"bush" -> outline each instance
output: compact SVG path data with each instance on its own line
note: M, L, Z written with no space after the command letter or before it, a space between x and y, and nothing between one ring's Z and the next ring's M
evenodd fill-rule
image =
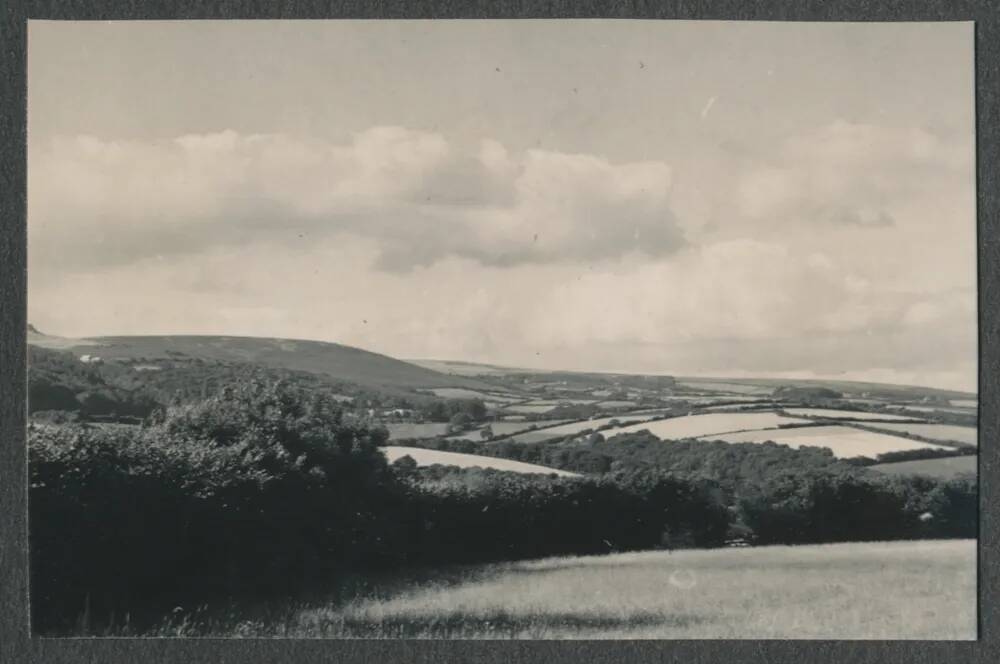
M378 447L380 435L344 421L335 402L284 388L253 383L193 406L172 408L153 425L139 428L36 427L30 432L31 516L33 615L37 629L57 628L88 606L96 614L144 606L167 606L210 597L286 593L303 584L329 578L367 556L369 563L392 554L389 518L402 496Z
M929 478L868 476L820 471L805 473L784 473L746 491L737 502L740 520L752 530L758 542L781 544L887 540L917 538L975 537L977 532L977 486L974 478L941 481Z
M462 563L573 554L578 555L651 548L686 543L691 546L713 546L723 543L731 516L721 502L721 495L710 482L694 482L655 473L618 473L599 478L571 478L537 475L521 475L490 470L435 467L421 469L412 489L411 504L416 505L415 521L424 524L408 543L414 563Z

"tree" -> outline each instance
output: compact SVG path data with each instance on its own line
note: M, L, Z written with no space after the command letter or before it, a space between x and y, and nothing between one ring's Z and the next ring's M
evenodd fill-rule
M494 434L492 427L487 425L481 429L480 433L480 437L484 440L489 440L493 438Z

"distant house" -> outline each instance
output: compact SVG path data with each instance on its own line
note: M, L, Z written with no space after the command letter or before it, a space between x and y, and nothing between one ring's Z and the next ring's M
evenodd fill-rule
M103 359L101 357L93 355L86 354L80 356L79 359L82 363L91 364L99 364L103 363Z

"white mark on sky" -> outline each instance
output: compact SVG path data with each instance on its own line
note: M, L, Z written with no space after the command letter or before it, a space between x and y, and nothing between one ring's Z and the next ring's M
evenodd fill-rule
M700 118L704 119L713 106L716 101L717 97L713 96L709 98L706 104L700 114Z

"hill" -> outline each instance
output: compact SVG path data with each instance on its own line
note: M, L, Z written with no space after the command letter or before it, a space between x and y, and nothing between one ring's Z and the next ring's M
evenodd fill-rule
M406 362L445 374L460 376L500 376L512 374L531 373L547 373L543 370L521 369L481 363L446 360L422 359L405 359Z
M116 336L74 339L45 335L29 325L27 344L94 356L106 361L113 360L139 362L154 366L157 360L196 359L220 362L242 362L269 368L294 370L326 375L344 381L364 386L407 388L463 387L477 389L493 389L491 385L472 378L448 375L373 352L330 342L248 337L180 335L174 336Z

